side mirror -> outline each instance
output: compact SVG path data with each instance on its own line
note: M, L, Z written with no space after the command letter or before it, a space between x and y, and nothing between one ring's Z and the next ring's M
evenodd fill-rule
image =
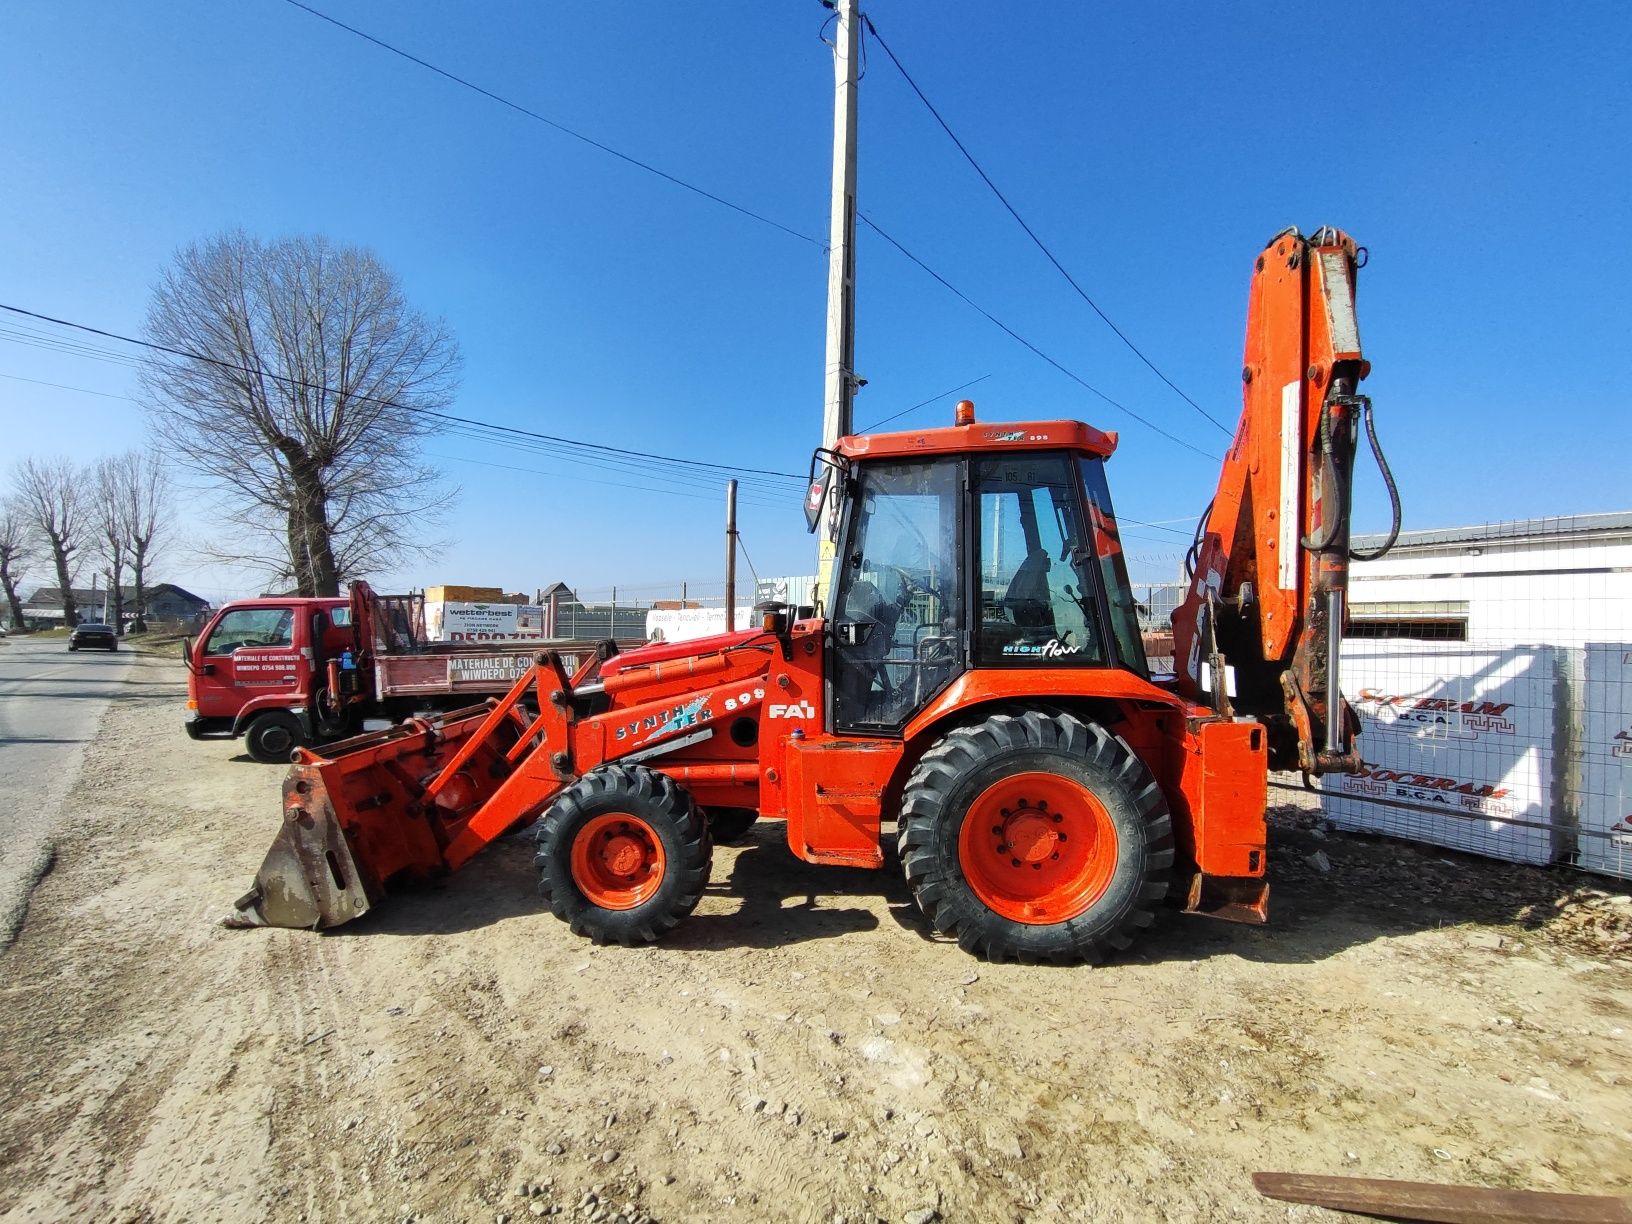
M869 640L876 627L876 623L871 621L848 621L839 623L834 627L840 646L851 647L860 646Z

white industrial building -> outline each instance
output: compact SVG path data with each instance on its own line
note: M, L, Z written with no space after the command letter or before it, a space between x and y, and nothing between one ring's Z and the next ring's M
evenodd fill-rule
M1340 827L1383 833L1539 865L1561 860L1609 874L1632 878L1632 511L1403 533L1386 558L1354 564L1350 582L1351 624L1343 650L1343 690L1361 715L1364 773L1323 779L1323 807ZM1376 548L1380 537L1360 537L1357 549Z
M1632 511L1405 532L1382 560L1355 563L1351 572L1352 637L1400 637L1477 642L1483 645L1540 644L1559 647L1632 640ZM1363 536L1353 542L1358 550L1375 549L1383 537Z

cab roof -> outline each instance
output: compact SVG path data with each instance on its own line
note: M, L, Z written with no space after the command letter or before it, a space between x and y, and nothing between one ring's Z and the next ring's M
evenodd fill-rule
M1118 446L1118 435L1114 432L1103 432L1078 421L1058 420L1035 422L978 422L911 431L842 436L836 450L850 459L913 456L1017 450L1070 449L1108 458Z

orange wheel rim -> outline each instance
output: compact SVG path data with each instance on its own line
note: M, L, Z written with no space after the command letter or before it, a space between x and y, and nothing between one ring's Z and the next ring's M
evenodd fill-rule
M982 903L1004 918L1031 925L1055 924L1081 915L1107 891L1118 862L1118 842L1115 826L1103 804L1087 787L1056 774L1032 771L1000 779L977 796L968 809L959 836L959 863L966 881Z
M571 871L576 886L593 905L610 910L629 910L653 897L664 877L666 861L662 844L651 825L641 818L623 813L607 813L592 818L579 831L571 846Z

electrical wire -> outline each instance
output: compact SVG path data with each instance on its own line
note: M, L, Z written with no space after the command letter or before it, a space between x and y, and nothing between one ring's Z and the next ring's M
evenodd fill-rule
M745 561L756 584L761 580L743 541L740 528L733 532L736 541L736 545L741 552Z
M1132 523L1145 527L1170 533L1186 540L1191 538L1192 532L1169 527L1159 523L1142 520L1118 513L1117 518L1118 522Z
M122 400L133 403L137 402L133 397L36 379L0 372L0 378L86 394L106 398Z
M712 502L716 500L715 495L607 480L572 472L555 472L460 456L432 454L428 453L426 457L451 462L464 463L513 472L594 484L662 495ZM779 505L772 502L744 502L761 508L783 509L792 505L796 499L790 495L788 499Z
M1172 381L1117 325L1083 288L1013 206L925 94L885 40L879 34L870 17L863 16L867 31L876 39L909 86L970 165L1015 221L1076 293L1135 356L1198 413L1228 436L1231 431Z
M1170 432L1114 399L1050 356L970 298L939 273L907 249L869 217L858 211L857 216L871 229L909 260L997 327L1044 361L1106 403L1171 441L1209 459L1219 461L1222 457L1202 449Z
M540 440L596 452L657 461L708 471L728 473L742 472L802 482L807 478L801 474L686 459L674 456L596 443L504 425L418 407L393 400L357 393L342 393L334 388L107 330L10 305L0 303L0 310L188 360L198 361L235 372L248 374L331 396L342 397L457 424L476 427L510 436Z
M574 129L351 25L337 19L299 0L285 0L291 6L499 104L637 168L769 227L825 250L827 243L676 176Z
M871 433L876 431L879 427L955 393L977 384L991 377L991 374L985 374L940 393L884 418L857 432L862 433Z
M298 0L284 0L293 7L520 114L718 204L827 251L826 243L691 183L562 124L527 107ZM1004 205L1083 298L1128 347L1167 384L1219 428L1224 428L1161 372L1116 326L1080 287L1002 195L917 86L886 42L879 36L870 18L863 17L869 32L877 39L902 75ZM1213 460L1219 458L1165 431L1099 391L987 314L988 318L1028 348L1094 394L1169 439ZM973 307L969 299L864 217L867 223L943 285Z

